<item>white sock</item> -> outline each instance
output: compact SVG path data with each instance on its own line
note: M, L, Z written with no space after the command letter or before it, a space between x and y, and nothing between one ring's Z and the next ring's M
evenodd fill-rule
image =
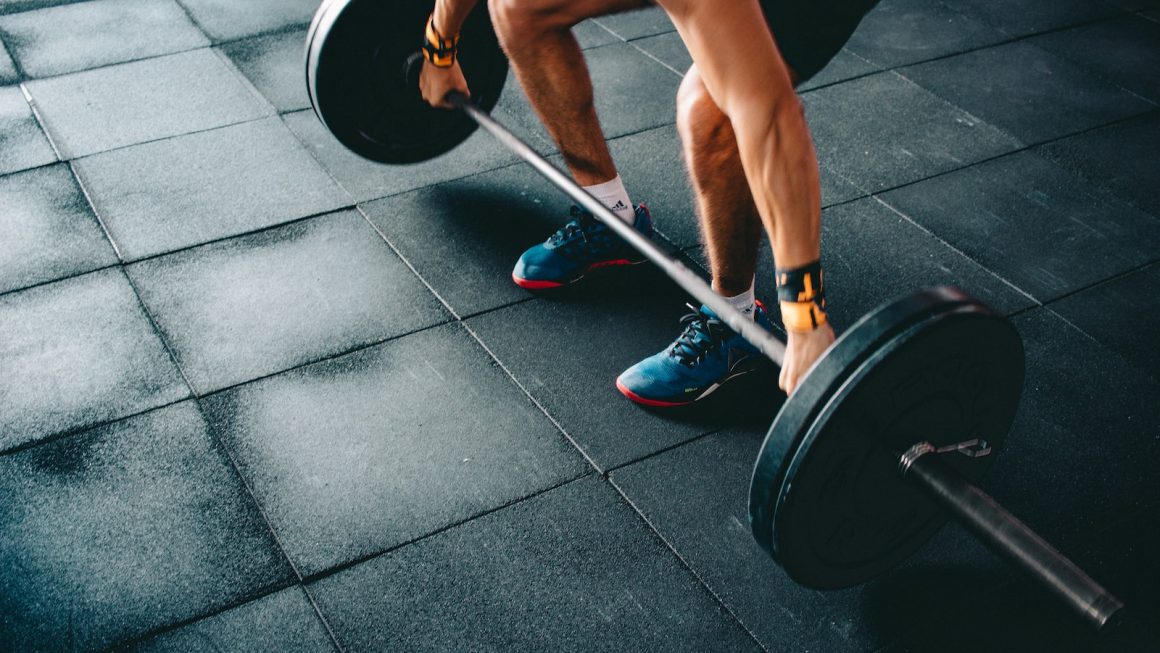
M741 294L731 297L724 297L728 302L745 315L755 319L755 310L756 306L754 284L752 281L749 289Z
M612 180L583 188L599 200L615 214L631 226L635 223L635 211L620 176L618 175Z

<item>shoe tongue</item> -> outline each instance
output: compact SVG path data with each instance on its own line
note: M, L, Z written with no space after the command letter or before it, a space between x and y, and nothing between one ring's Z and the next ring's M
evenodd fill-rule
M714 311L706 305L703 304L700 308L699 311L703 314L709 318L720 321L720 319Z

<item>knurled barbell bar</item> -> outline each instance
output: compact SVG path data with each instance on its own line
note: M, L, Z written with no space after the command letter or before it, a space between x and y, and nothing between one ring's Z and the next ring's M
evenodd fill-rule
M838 588L864 582L894 567L925 543L950 515L1053 592L1096 629L1107 627L1123 614L1123 604L975 485L1002 446L1014 418L1023 382L1024 352L1018 333L1009 321L956 289L938 288L915 293L872 311L843 334L810 371L776 416L755 463L748 502L754 537L796 582L815 588ZM566 175L489 115L503 89L508 67L482 2L463 25L459 59L475 99L454 92L448 99L459 111L432 109L418 91L416 47L432 2L374 0L326 0L315 15L307 36L307 83L314 112L341 143L359 155L382 163L410 163L429 159L453 149L480 126L642 254L780 367L786 346L722 299L703 279L620 219Z

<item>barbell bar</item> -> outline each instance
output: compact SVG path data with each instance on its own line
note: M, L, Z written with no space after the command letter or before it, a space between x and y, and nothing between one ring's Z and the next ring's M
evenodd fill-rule
M1096 630L1119 622L1125 605L977 486L1009 432L1021 392L1024 370L1022 342L1011 322L974 299L952 288L933 288L909 295L871 311L841 335L814 365L779 411L762 445L750 483L749 511L754 537L795 581L815 588L837 588L864 582L894 567L928 541L949 515L1048 589ZM622 220L489 114L503 87L508 65L489 22L485 2L477 6L464 25L460 59L474 99L453 92L447 99L456 110L432 109L419 95L417 77L421 62L413 46L431 9L431 2L368 0L326 0L315 15L307 35L306 80L314 112L342 144L363 157L385 163L412 163L451 151L479 126L663 271L671 279L779 366L784 363L785 345L718 295L703 279Z

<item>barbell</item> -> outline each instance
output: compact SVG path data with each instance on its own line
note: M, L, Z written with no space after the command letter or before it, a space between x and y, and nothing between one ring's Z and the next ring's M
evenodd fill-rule
M836 340L782 406L761 446L750 483L749 514L754 538L797 583L824 590L862 583L891 569L922 546L950 515L1050 590L1095 628L1105 628L1122 618L1124 604L975 485L1000 451L1014 419L1024 377L1024 352L1018 332L1008 320L959 290L935 287L897 300L868 313ZM431 108L420 96L417 80L421 60L416 52L432 2L369 0L326 0L317 11L307 34L306 77L313 110L343 146L364 157L382 163L414 163L448 152L481 127L642 254L780 367L786 346L719 296L703 279L631 227L489 115L502 90L509 69L483 2L470 14L461 32L460 62L473 94L471 99L455 92L448 98L458 111Z

